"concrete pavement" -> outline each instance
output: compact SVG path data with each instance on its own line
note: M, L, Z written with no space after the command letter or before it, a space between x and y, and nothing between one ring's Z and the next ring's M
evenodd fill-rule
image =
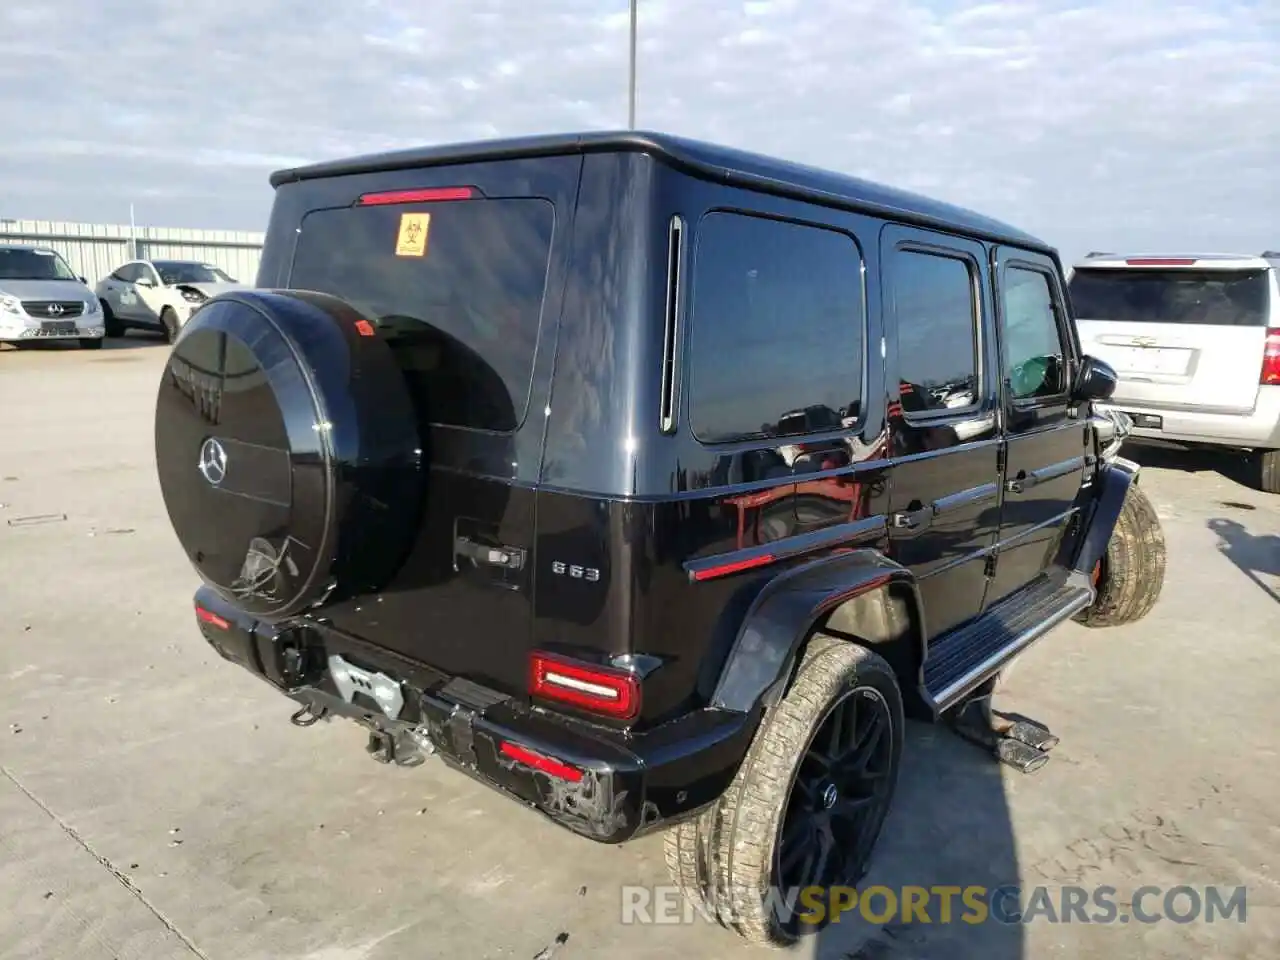
M168 526L152 466L151 406L167 346L135 335L102 351L0 349L0 903L0 959L396 960L414 958L752 957L730 934L707 925L622 925L623 884L667 884L658 838L614 849L582 841L434 762L415 770L387 769L364 756L361 730L347 723L291 728L289 702L211 653L195 631L189 599L197 581ZM1280 499L1248 489L1222 473L1222 458L1143 454L1152 461L1142 481L1164 519L1170 572L1163 597L1146 622L1106 632L1067 626L1029 652L997 706L1044 720L1063 738L1048 768L1032 778L1000 769L942 729L912 725L900 792L869 883L1116 886L1120 901L1140 885L1247 885L1247 921L1086 924L842 924L800 948L801 957L912 958L1188 957L1273 958L1280 954L1280 826L1276 821L1280 612Z

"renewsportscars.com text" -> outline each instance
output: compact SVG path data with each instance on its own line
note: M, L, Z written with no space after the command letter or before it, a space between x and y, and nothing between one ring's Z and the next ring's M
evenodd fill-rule
M999 887L934 885L901 887L871 886L861 890L850 887L810 887L788 891L770 890L765 903L778 917L796 916L802 928L816 929L854 917L872 924L982 924L992 922L1007 924L1056 923L1125 924L1246 922L1248 890L1244 887L1141 886L1124 892L1113 886L1021 887L1013 884ZM622 887L622 924L676 924L715 920L706 908L690 903L675 886L641 887ZM721 917L731 918L733 897L725 896Z

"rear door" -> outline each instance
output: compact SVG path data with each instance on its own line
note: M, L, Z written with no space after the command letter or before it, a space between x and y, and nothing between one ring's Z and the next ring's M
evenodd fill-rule
M981 613L986 584L986 563L998 530L998 468L999 446L994 347L988 264L983 246L977 242L893 224L884 229L881 241L881 266L888 334L886 350L892 377L891 454L895 459L890 490L890 553L894 560L911 570L917 580L931 640Z
M427 478L420 515L403 519L417 531L415 546L394 581L374 597L359 598L332 609L333 626L448 673L514 693L525 692L533 621L535 487L539 474L552 353L567 265L580 157L549 157L345 176L283 186L277 199L282 215L296 209L298 226L292 260L265 260L259 284L277 284L273 270L287 269L287 286L333 294L354 305L391 347L414 396Z
M1262 362L1273 279L1265 268L1215 265L1214 260L1159 260L1125 261L1113 266L1077 268L1068 286L1083 350L1113 365L1121 379L1113 403L1155 407L1192 407L1224 413L1249 413L1255 406Z

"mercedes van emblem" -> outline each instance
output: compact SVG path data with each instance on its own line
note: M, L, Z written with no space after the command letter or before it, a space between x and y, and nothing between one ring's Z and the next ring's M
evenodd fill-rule
M46 309L47 314L53 316L61 315L65 310L60 303L51 303Z
M208 438L201 447L198 468L200 472L209 484L217 487L225 477L227 469L227 455L221 443L216 438Z

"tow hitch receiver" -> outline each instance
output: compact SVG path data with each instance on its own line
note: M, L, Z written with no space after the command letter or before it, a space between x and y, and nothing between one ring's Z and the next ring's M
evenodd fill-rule
M416 767L425 762L426 756L434 752L434 747L412 732L396 734L380 730L370 730L366 750L376 761L386 764L392 763L404 767Z

